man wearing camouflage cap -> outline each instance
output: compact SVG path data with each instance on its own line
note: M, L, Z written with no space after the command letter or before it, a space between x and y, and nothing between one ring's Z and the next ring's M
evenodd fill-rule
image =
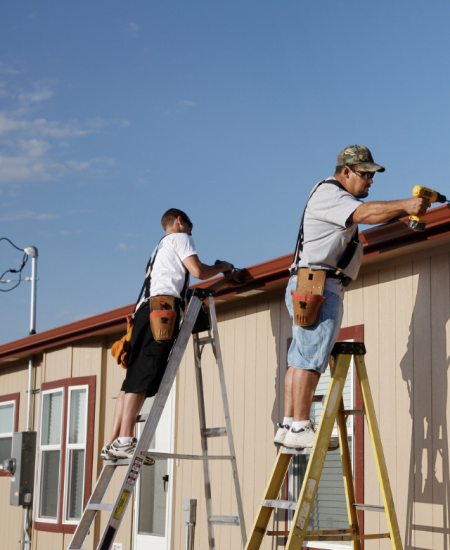
M293 264L290 270L291 275L286 292L286 304L293 323L293 337L288 354L288 368L285 379L284 418L279 424L273 443L295 448L313 447L315 437L315 430L309 418L314 393L320 376L326 369L331 351L339 333L343 314L344 287L357 277L363 254L362 245L358 236L358 223L374 225L383 223L405 214L422 216L430 205L426 199L418 198L384 202L361 202L363 198L367 197L376 172L384 172L385 168L375 163L368 148L357 144L345 148L338 156L334 177L322 181L312 190L304 212ZM324 301L320 308L316 322L310 326L299 326L295 324L292 292L296 293L298 274L303 267L313 271L324 270L322 277L326 277L323 292Z

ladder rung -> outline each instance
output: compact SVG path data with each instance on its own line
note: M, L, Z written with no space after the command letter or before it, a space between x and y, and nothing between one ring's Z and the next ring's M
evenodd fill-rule
M144 456L148 456L154 458L174 458L190 460L234 460L236 456L226 455L192 455L173 453L168 453L152 451L142 452L141 455Z
M354 506L358 509L361 509L367 511L385 512L385 507L380 505L374 505L362 504L354 503L353 506Z
M239 518L234 516L212 516L209 518L209 522L213 524L228 525L240 526L239 525Z
M279 500L264 500L263 502L263 506L266 507L283 509L288 510L295 510L297 507L297 502L295 501Z
M312 401L313 403L324 402L326 395L314 395Z
M365 414L365 410L363 409L352 409L348 410L344 410L340 411L343 412L346 416L355 415L363 415Z
M226 427L221 427L219 428L211 428L203 429L201 430L201 434L206 437L220 437L225 436L227 435L227 431Z
M200 344L208 343L212 343L213 341L213 339L211 337L207 336L206 337L198 338L197 342Z
M296 449L288 447L282 447L281 451L279 452L282 454L303 455L309 455L313 452L313 448L306 448Z
M141 422L145 422L147 420L148 416L148 414L143 414L138 416L136 421L137 423Z
M130 463L131 459L117 459L115 460L109 460L105 461L105 466L128 466Z
M86 509L88 510L107 511L112 511L114 508L114 504L93 503L92 503L87 505Z

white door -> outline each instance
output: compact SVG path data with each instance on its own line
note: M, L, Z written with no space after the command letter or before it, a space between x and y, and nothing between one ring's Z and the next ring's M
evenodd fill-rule
M170 546L172 482L173 464L173 459L156 459L155 465L142 467L135 493L135 511L133 521L133 550L169 550ZM173 452L173 430L175 385L174 384L168 399L151 445L149 449L164 452ZM145 400L141 414L145 414L150 411L154 398ZM138 433L139 434L144 424L139 424Z

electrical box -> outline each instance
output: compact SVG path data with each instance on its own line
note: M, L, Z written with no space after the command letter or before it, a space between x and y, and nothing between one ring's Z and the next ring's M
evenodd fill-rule
M196 524L196 515L197 499L184 499L183 504L183 519L185 523L190 524Z
M6 459L3 463L3 470L10 473L11 477L10 505L15 506L28 506L32 504L33 497L35 465L36 443L36 432L13 432L12 449L12 458Z

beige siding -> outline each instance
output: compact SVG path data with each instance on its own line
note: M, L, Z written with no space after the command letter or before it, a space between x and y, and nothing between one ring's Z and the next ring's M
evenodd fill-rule
M376 264L364 268L358 282L350 287L346 301L346 325L364 323L367 352L366 360L401 532L405 547L427 549L443 548L450 544L448 503L450 488L448 452L447 419L450 412L447 404L448 382L448 351L450 308L449 280L450 274L449 245L420 252L419 259L403 255L385 262L378 269ZM369 434L365 432L365 502L378 504L382 502L375 470ZM382 514L365 513L366 533L384 531L388 526ZM392 548L389 541L366 542L366 550Z
M448 501L450 496L447 420L450 415L448 403L448 372L450 345L450 243L444 241L421 248L417 254L389 254L370 260L346 294L343 327L364 324L367 352L366 361L401 531L404 548L438 549L450 546ZM247 528L250 530L275 458L275 448L272 443L276 423L283 415L283 391L288 339L291 335L290 323L284 303L284 290L280 290L219 304L218 318L225 372ZM98 457L102 444L109 439L115 403L125 373L110 356L109 351L117 335L89 339L45 353L34 360L35 387L40 388L43 383L70 377L96 375L96 405L93 478L99 475L102 465ZM185 526L182 515L182 503L185 498L196 498L198 502L195 548L207 549L206 520L202 467L201 462L175 461L172 509L172 549L185 547ZM175 411L175 452L187 454L201 453L193 351L190 343L178 374ZM212 351L206 346L202 359L207 427L224 427L219 384ZM211 463L213 514L236 515L230 465L225 463ZM1 500L0 529L8 547L14 547L21 536L22 510L9 506L9 479L0 477ZM2 394L21 392L19 429L24 431L26 424L27 361L20 361L0 371ZM368 430L365 434L365 502L382 504ZM33 532L33 548L63 550L68 546L69 535ZM223 550L234 550L240 547L239 529L234 527L215 527L217 547ZM129 506L117 539L125 550L132 549L132 506ZM388 530L383 514L365 513L366 533ZM105 513L94 526L84 547L91 550L101 535L106 519ZM228 454L226 438L215 438L209 441L210 454ZM366 541L366 550L391 548L389 541ZM114 501L120 482L119 478L112 483L105 501ZM264 550L281 547L282 539L266 539ZM33 425L36 430L39 395L33 398ZM284 514L279 512L272 526L284 530Z
M288 316L283 304L283 297L279 295L257 300L236 302L236 307L229 307L218 315L219 327L228 395L230 404L238 467L242 488L245 518L248 532L251 527L276 455L276 450L272 443L274 424L282 413L281 395L285 371L287 339L290 334ZM207 526L201 464L180 461L175 470L174 514L172 548L182 548L185 544L185 525L182 520L182 501L187 498L196 498L198 502L195 544L197 549L207 548ZM186 357L178 378L176 452L191 453L200 453L200 441L193 357L191 351ZM237 515L229 463L213 463L211 465L211 479L213 499L213 514L218 515ZM206 348L202 360L204 384L206 389L205 402L208 427L219 427L224 425L219 384L213 356L210 350ZM240 533L237 527L214 527L218 548L233 550L240 547ZM209 441L210 454L228 454L226 438L215 438ZM263 548L272 548L276 542L268 539ZM284 528L284 516L279 528Z

